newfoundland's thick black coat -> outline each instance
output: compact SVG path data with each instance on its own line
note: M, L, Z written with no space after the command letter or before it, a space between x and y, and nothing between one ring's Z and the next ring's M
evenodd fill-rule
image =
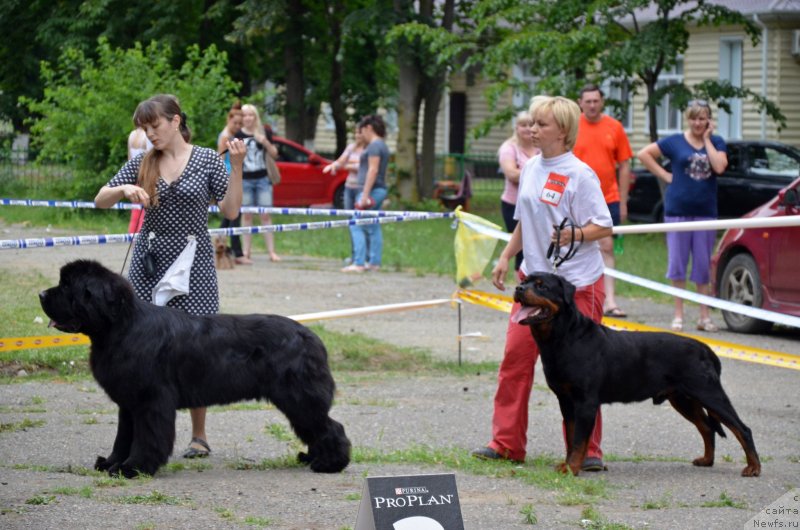
M720 379L721 363L712 350L700 341L670 333L650 332L616 331L597 324L579 312L574 301L575 287L565 279L550 273L535 273L527 277L516 289L514 299L523 306L514 317L515 321L529 326L540 351L543 369L548 385L557 396L566 428L567 460L558 467L564 472L569 470L577 475L585 458L598 407L603 403L632 402L652 399L655 405L668 400L679 413L697 427L704 442L704 455L692 461L695 466L713 466L715 450L715 433L725 437L721 423L731 430L744 449L747 463L741 476L759 476L761 467L750 429L741 421L722 387Z
M317 472L339 472L349 464L351 446L342 425L329 417L335 386L328 364L326 349L318 337L299 323L278 315L222 315L194 316L178 310L156 306L138 299L127 280L94 261L77 260L62 267L59 284L40 293L40 302L53 327L65 332L87 334L91 340L90 365L95 378L119 408L118 430L111 454L97 459L94 468L129 477L142 473L154 474L168 459L174 445L176 409L201 407L253 399L269 400L287 416L296 434L308 447L308 453L299 453L298 458Z

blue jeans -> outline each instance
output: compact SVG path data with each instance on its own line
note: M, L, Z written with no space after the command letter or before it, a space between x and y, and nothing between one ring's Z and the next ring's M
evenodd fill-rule
M382 261L382 233L380 224L370 224L368 225L350 225L350 230L353 247L353 263L358 266L364 266L367 261L367 240L369 244L369 257L368 261L371 266L380 266ZM370 196L376 203L370 210L379 210L387 195L387 188L378 188L372 190ZM357 202L361 197L362 193L358 193Z

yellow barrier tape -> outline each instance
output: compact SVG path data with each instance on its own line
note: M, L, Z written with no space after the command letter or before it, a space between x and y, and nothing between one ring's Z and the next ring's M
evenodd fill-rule
M13 337L0 338L0 352L49 347L81 345L89 344L90 340L87 336L80 334L70 334L72 335L56 336Z
M800 356L779 352L754 348L730 342L700 337L684 333L677 333L707 344L718 356L772 366L800 370ZM456 293L456 297L467 302L510 313L513 299L507 296L479 291L461 289ZM604 317L603 324L613 329L632 331L666 331L660 328L618 319Z

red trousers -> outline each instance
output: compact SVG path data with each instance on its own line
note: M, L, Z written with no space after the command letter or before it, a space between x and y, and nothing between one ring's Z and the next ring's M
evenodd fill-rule
M504 357L499 369L498 380L498 387L494 401L494 411L492 424L493 438L489 446L497 453L513 460L524 461L526 453L528 418L528 405L534 377L534 368L539 356L539 350L533 338L529 327L515 323L509 320ZM580 312L597 323L601 322L603 314L602 310L605 296L603 275L594 284L577 289L575 296L575 302ZM589 441L587 456L601 458L602 418L598 407L594 429ZM518 303L513 303L512 316L520 307ZM520 279L524 277L520 272Z

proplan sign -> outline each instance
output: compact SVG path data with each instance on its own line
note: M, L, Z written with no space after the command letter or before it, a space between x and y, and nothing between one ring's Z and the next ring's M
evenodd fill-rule
M358 512L355 530L464 530L454 474L371 477L366 479Z

